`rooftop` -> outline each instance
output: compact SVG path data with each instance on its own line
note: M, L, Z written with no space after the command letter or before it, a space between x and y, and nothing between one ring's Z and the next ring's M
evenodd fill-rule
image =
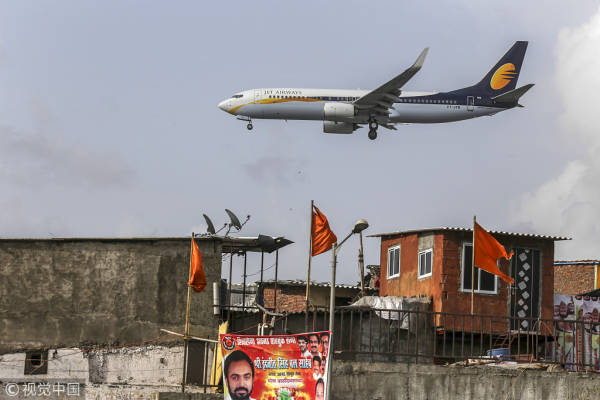
M554 260L554 265L595 265L600 264L600 260L580 260L564 261L560 261L556 260L555 262Z
M262 251L270 253L294 242L283 237L275 237L264 235L259 235L256 237L236 237L213 235L195 236L196 241L218 241L222 243L222 253L239 252L260 252ZM10 241L31 242L39 241L48 242L134 242L157 241L181 241L190 239L192 235L180 237L83 237L61 238L0 238L0 242Z
M277 282L278 286L291 286L306 287L306 281L302 280L278 280ZM335 287L340 288L360 290L360 285L336 284ZM331 286L330 282L317 282L311 281L311 287L324 287L328 288ZM262 283L270 283L274 284L276 280L266 280ZM365 285L365 290L374 290L376 289L367 288Z
M367 237L381 237L400 236L409 234L437 232L472 232L472 228L450 227L438 227L436 228L431 228L411 230L399 231L369 235ZM572 240L568 237L543 235L526 233L518 233L490 230L489 233L495 235L500 235L518 237L522 237L540 239L557 241L564 240Z
M278 280L276 285L281 286L306 287L306 281L302 280ZM335 287L338 288L360 290L360 285L336 284ZM327 282L317 282L311 281L311 287L320 287L329 288L331 283ZM255 287L259 285L261 281L255 281L246 285L247 288L251 287ZM244 285L240 284L232 284L232 290L239 290ZM263 284L275 284L275 280L270 279L268 280L263 280ZM376 291L376 289L369 288L365 286L365 291Z

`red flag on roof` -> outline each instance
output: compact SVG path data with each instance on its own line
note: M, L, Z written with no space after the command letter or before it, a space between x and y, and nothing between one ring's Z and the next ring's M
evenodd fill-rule
M497 263L498 259L503 258L510 259L514 252L508 254L503 246L490 234L485 230L476 222L474 222L474 235L475 245L474 252L475 266L490 273L498 276L506 282L512 284L515 280L503 273L498 267Z
M197 244L192 237L192 244L190 264L190 274L189 285L193 288L195 292L202 292L207 284L205 274L203 269L202 254Z
M337 242L337 238L330 228L327 219L316 206L313 206L311 227L312 241L312 256L315 256L331 249L333 244Z

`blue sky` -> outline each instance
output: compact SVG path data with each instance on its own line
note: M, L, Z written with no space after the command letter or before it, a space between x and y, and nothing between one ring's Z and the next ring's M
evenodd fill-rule
M0 2L0 235L9 237L112 236L182 236L205 229L201 213L209 214L217 226L226 221L224 207L251 217L241 234L283 235L296 243L280 253L282 279L304 278L307 256L309 202L313 198L342 238L358 218L366 218L371 225L365 234L440 226L469 226L475 213L483 226L490 229L573 236L573 243L558 245L557 258L599 257L600 252L581 238L600 234L585 220L600 213L593 205L577 215L578 224L557 204L541 207L545 198L562 194L560 178L574 161L587 162L589 143L569 130L569 96L561 74L561 62L582 33L594 40L593 28L583 32L581 26L596 24L597 1L528 3L518 2L408 2L386 1L366 3L355 1L249 2L41 1ZM216 103L238 91L258 87L375 88L408 67L424 47L431 47L423 69L405 86L406 90L450 90L476 83L516 40L530 40L519 82L537 84L521 101L526 107L475 120L448 124L400 126L397 132L381 131L377 141L368 140L364 128L353 135L325 135L319 122L255 121L255 129L248 134L244 124L219 110ZM357 240L352 238L340 253L339 280L357 282ZM314 280L329 280L329 255L314 258ZM379 239L365 239L366 265L379 263ZM257 270L258 257L250 257L249 272ZM600 194L593 192L590 200L600 200ZM236 258L236 281L241 266Z

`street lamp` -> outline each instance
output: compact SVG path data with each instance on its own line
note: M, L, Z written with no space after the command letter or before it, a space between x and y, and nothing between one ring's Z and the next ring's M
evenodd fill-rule
M328 359L327 366L328 371L327 372L326 395L325 399L330 400L330 392L332 377L333 351L334 329L335 303L335 288L336 274L337 254L339 250L348 238L353 235L361 232L366 229L369 225L367 221L363 219L359 219L355 224L352 230L339 244L334 243L332 247L332 265L331 267L332 273L330 293L329 320L329 329L331 333L329 340L329 352L327 355Z

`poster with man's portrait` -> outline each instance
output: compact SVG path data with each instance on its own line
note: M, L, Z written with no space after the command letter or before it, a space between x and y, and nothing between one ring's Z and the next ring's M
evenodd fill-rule
M220 342L223 359L222 365L224 388L224 399L229 400L324 400L327 377L327 364L329 356L330 331L324 331L293 335L260 336L224 334L220 335Z
M554 307L555 335L553 347L554 360L563 364L567 370L578 370L589 369L600 370L600 298L587 296L554 295Z
M573 370L576 368L572 365L575 361L574 328L575 314L576 310L575 303L575 297L568 295L554 295L554 313L555 327L554 356L554 360L565 365L565 369Z

